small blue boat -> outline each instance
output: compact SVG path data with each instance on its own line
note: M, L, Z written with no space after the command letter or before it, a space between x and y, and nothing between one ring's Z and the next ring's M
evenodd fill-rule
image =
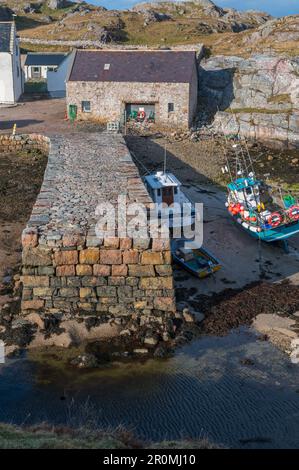
M221 269L221 265L219 261L205 249L203 247L193 248L185 248L185 242L182 238L181 240L173 240L171 250L172 248L172 255L173 261L195 276L201 278L205 278L213 274Z

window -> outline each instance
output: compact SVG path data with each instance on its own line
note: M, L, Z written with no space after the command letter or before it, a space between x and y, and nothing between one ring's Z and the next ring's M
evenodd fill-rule
M55 67L51 66L50 68L49 66L47 70L50 72L56 72L57 71L57 67Z
M90 101L82 101L82 112L87 113L91 112L91 105Z
M157 195L160 196L161 196L161 189L157 189Z
M169 114L170 112L174 112L174 103L168 103L168 110Z
M19 67L17 64L17 77L19 77L20 73Z
M33 67L32 70L31 77L34 78L41 78L41 68L36 66L37 67Z
M177 194L178 192L178 188L176 187L174 187L174 194Z
M108 71L109 69L110 71L110 64L105 64L104 66L104 70Z
M18 56L19 52L19 48L17 44L16 46L16 56Z

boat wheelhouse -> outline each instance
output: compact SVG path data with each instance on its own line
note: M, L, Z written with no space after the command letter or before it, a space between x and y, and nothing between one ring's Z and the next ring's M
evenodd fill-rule
M172 173L160 171L153 174L151 174L144 177L144 181L148 191L154 202L154 203L160 205L157 208L157 215L163 219L169 216L169 226L174 227L192 225L195 219L195 212L194 205L182 190L182 184ZM163 210L162 208L164 204L165 208Z

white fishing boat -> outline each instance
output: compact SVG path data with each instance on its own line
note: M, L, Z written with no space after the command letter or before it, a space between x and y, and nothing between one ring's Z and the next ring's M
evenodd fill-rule
M162 220L169 217L169 226L170 228L190 226L195 222L195 210L194 205L182 190L182 184L176 177L176 176L169 172L158 171L154 174L150 174L144 177L144 181L148 191L154 202L160 206L156 208L157 216ZM165 210L160 210L164 204Z

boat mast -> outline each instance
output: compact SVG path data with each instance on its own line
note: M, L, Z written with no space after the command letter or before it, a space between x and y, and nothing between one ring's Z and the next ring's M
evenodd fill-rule
M164 165L163 172L165 176L166 173L167 157L167 142L165 142L164 153Z

